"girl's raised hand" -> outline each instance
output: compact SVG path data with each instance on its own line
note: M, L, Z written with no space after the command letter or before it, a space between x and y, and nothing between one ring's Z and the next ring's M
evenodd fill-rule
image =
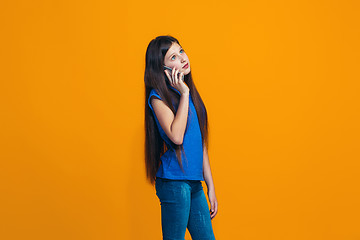
M189 92L189 88L187 86L184 82L184 74L182 71L179 75L179 69L172 68L171 77L169 73L171 71L169 70L164 70L167 77L169 81L171 86L177 89L182 94L187 93Z

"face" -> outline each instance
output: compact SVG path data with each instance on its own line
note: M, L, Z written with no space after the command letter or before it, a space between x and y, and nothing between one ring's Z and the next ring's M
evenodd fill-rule
M167 66L171 68L179 69L179 72L183 72L185 76L186 75L190 73L190 63L188 57L180 45L175 42L174 42L167 52L165 56L164 61L165 66ZM183 67L185 66L186 68Z

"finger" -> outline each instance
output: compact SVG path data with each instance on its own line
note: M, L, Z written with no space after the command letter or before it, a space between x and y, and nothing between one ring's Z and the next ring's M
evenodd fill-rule
M175 84L178 84L179 79L178 78L178 70L179 72L178 68L175 72Z
M176 69L176 74L175 74L177 82L176 80L176 83L179 83L181 80L180 74L181 76L179 68L177 71Z
M174 74L174 78L176 82L177 79L177 71L179 70L175 69Z
M211 216L211 220L212 219L216 216L217 212L218 211L213 211L215 212L212 212L210 216Z
M169 75L168 70L164 70L165 74L170 81L170 76Z
M173 68L172 73L172 78L175 79L174 75L175 71L175 68Z
M216 215L218 211L218 206L216 201L215 203L215 207L213 216L214 215L215 216Z
M211 203L211 211L214 212L215 210L215 203L213 200Z
M211 202L211 210L210 208L211 220L217 213L217 202L215 201L213 202Z
M174 84L174 80L172 76L171 76L169 72L168 72L170 83L172 86Z
M210 215L211 219L213 219L215 215L215 213L213 211Z
M184 79L184 73L182 71L180 75L180 80L183 81Z
M165 73L170 83L172 84L172 79L168 72L167 71L166 69L165 72Z
M217 214L217 212L215 212L211 215L211 219L213 219Z

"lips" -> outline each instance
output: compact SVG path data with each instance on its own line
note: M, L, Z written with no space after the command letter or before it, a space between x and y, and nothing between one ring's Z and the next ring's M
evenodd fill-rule
M188 68L189 64L188 66L188 63L184 65L183 68Z

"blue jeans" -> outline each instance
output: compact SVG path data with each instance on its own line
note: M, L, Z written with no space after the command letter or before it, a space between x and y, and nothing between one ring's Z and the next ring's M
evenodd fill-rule
M161 178L157 177L155 181L156 194L160 200L161 210L161 217L163 240L184 240L186 231L187 227L193 240L215 240L210 215L210 209L200 180L176 180Z

